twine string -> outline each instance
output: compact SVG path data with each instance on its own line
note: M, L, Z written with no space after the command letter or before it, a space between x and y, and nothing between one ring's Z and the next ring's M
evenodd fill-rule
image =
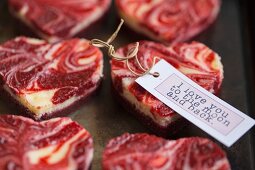
M92 39L90 43L94 46L100 48L107 48L108 50L108 56L112 59L119 61L125 61L126 64L128 69L135 75L138 76L142 76L148 74L155 76L153 77L158 77L160 73L156 72L152 73L150 72L152 68L156 63L157 59L159 59L159 58L155 56L153 59L153 61L152 66L148 69L144 68L138 58L137 53L138 55L139 46L139 42L136 42L134 46L128 50L127 55L124 57L121 56L116 53L115 50L114 46L111 44L116 38L124 22L124 21L122 18L121 21L116 30L110 37L106 42L99 39ZM131 68L130 63L130 59L132 59L135 58L135 60L139 67L142 71L142 73L135 71Z

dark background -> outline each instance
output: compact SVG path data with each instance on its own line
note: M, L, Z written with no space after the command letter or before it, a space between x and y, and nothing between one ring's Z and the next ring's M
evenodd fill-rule
M255 118L255 61L254 57L255 51L255 4L254 0L223 0L221 11L217 21L209 28L198 36L192 39L204 43L219 54L222 58L222 62L224 66L224 76L225 76L219 97L233 106L254 118ZM104 79L101 87L97 93L85 104L77 111L69 116L84 126L93 135L95 146L95 151L92 169L100 169L101 165L101 153L107 141L111 138L120 135L125 132L135 133L136 132L144 132L151 133L132 116L123 109L117 102L111 92L111 84L110 71L108 57L105 55ZM237 170L255 170L254 158L255 148L255 128L246 134L229 149L216 141L227 153L232 169ZM9 14L6 0L0 0L0 43L19 35L28 33L20 30L20 25L16 23ZM91 33L89 37L100 38L106 40L115 29L119 21L113 4L108 16L97 31ZM144 37L135 35L124 26L114 44L118 47L128 43L144 39ZM189 127L181 131L175 138L190 136L198 136L207 137L213 140L211 137L193 125L189 125ZM15 109L11 108L2 100L0 100L0 113L15 113Z

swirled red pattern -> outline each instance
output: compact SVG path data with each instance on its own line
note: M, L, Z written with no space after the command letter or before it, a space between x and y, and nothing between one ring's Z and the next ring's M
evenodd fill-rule
M103 170L131 170L135 169L144 170L152 169L163 170L179 170L183 169L196 170L206 170L210 169L219 170L230 170L230 166L226 156L224 152L221 148L211 141L207 139L203 138L194 137L190 138L183 138L176 140L167 140L152 135L144 134L123 134L123 135L110 140L105 149L103 155Z
M184 41L189 39L201 32L209 26L216 18L218 14L220 7L220 0L117 0L116 3L119 10L121 16L125 19L127 24L137 31L148 36L153 39L168 43Z
M69 118L57 118L46 121L36 122L31 119L19 116L7 115L2 115L0 118L0 169L5 170L36 170L40 169L55 170L70 170L74 169L85 170L89 169L93 155L93 141L91 135L82 127L78 123L74 122Z
M16 16L31 27L43 38L51 40L50 38L53 37L52 41L56 41L65 38L71 37L76 34L80 31L88 27L93 23L102 17L107 10L111 2L110 0L21 0L9 0L10 9L14 12Z
M141 41L138 53L138 58L141 64L147 69L151 67L153 60L154 56L158 57L165 60L176 68L192 80L207 90L213 93L217 93L222 83L223 77L223 67L220 61L220 57L214 52L202 43L195 42L189 43L180 43L169 46L165 46L165 45L148 41ZM173 110L157 99L143 88L135 82L136 76L129 71L125 62L112 60L111 64L113 85L123 98L130 100L123 95L122 96L123 89L127 90L143 105L149 107L152 115L168 118L173 117L177 114ZM117 50L117 53L121 56L126 56L129 49L133 47L135 44L130 44ZM137 64L133 58L130 62L131 68L137 72L141 72ZM128 86L124 85L127 80L130 82Z
M98 86L102 76L103 59L101 51L97 48L90 45L88 40L82 39L73 39L57 43L49 44L44 41L23 37L19 37L0 45L0 77L3 81L4 85L8 86L13 93L19 96L36 93L42 91L57 90L51 99L51 102L56 105L64 102L72 97L88 97L96 88Z

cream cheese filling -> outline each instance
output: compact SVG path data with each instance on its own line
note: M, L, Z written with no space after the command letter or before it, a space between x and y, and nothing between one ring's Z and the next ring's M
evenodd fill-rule
M35 118L35 119L39 119L46 113L48 113L49 114L58 110L60 110L70 105L79 99L81 97L72 97L64 102L56 105L51 102L51 100L56 90L57 89L51 90L43 91L26 94L16 95L13 93L7 85L4 85L4 90L10 94L14 99L26 107L30 111L34 114Z
M134 80L129 78L123 78L122 83L123 89L123 93L119 95L121 95L124 98L130 103L135 106L135 107L138 111L142 113L146 116L150 117L154 122L161 126L165 127L179 119L181 116L177 114L176 114L173 116L164 116L164 117L157 114L155 114L151 113L150 108L151 110L151 106L137 100L135 96L127 89Z

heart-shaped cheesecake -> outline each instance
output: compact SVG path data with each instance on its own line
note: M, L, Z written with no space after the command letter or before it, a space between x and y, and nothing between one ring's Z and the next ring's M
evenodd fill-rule
M40 169L55 170L89 170L93 156L93 140L88 131L87 131L77 123L68 118L55 118L47 121L37 122L31 119L19 116L7 115L0 115L0 170L6 170L14 169L17 170L36 170Z
M137 56L142 66L147 69L151 67L155 56L165 60L189 78L210 92L217 93L222 83L223 77L223 67L219 56L205 45L197 42L187 43L180 43L169 46L165 46L165 45L148 41L141 41L140 44ZM160 101L139 85L134 81L138 77L129 70L125 61L119 61L111 60L111 72L114 90L117 96L121 100L122 104L126 107L155 133L159 135L168 136L174 134L183 124L184 119L170 108ZM130 44L117 50L117 54L121 57L127 56L129 50L134 47L134 44ZM134 58L130 62L130 67L137 72L142 72Z
M104 16L110 6L111 0L49 0L9 0L9 7L12 14L17 18L23 22L35 32L40 37L51 42L55 42L64 39L72 37L77 34L84 31L91 26L97 21Z
M19 104L29 115L38 120L56 116L62 114L69 113L93 92L96 90L100 83L102 77L103 65L103 55L99 49L90 45L89 41L82 39L73 39L51 44L47 43L46 41L23 37L19 37L6 42L0 46L0 81L1 94Z
M222 149L210 140L203 138L195 137L187 138L183 138L176 140L167 140L152 135L144 134L123 134L123 135L110 140L105 149L103 155L103 159L102 163L103 167L103 170L131 170L135 169L144 170L152 170L154 169L161 170L227 170L231 169L226 155Z
M220 8L220 0L151 0L147 1L121 0L116 0L116 5L120 15L126 22L128 26L139 33L140 33L151 38L151 39L167 43L179 42L187 40L193 37L201 32L207 28L216 18L219 12Z

